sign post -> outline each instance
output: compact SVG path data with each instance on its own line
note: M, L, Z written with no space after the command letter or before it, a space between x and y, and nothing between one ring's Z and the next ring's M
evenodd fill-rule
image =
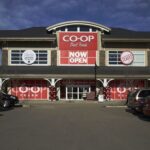
M95 100L97 97L97 91L96 90L97 84L96 80L97 82L97 65L95 61L94 71L95 83Z

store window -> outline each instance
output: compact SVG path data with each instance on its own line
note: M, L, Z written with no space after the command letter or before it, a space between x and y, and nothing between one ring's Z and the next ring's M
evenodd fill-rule
M24 55L26 51L32 51L35 56L34 59L36 60L31 61L33 62L29 64L32 65L30 64L35 65L47 65L48 63L48 51L46 50L32 50L34 51L30 50L11 50L11 65L29 65L25 62L27 61L24 61L23 57L23 53ZM29 55L31 55L30 53ZM29 58L30 60L30 57Z
M124 51L109 51L109 65L120 65L121 64L122 66L122 63L120 59L121 53Z
M121 58L120 60L122 52L125 52L123 51L108 51L108 58L107 56L108 60L107 61L109 66L124 66L124 65L121 60ZM134 59L132 63L127 66L144 66L146 65L145 58L145 51L131 51L134 57Z

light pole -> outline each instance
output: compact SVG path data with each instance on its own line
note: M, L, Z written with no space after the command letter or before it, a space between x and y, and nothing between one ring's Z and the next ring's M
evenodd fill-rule
M96 93L96 89L97 83L96 85L97 75L97 65L95 61L94 71L94 75L95 85L95 100L97 98L96 95L97 91Z

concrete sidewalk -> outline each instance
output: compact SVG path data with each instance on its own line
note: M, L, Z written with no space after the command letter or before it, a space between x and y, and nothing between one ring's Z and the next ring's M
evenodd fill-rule
M85 104L83 105L90 104L95 104L100 105L104 107L126 107L125 102L126 101L103 101L105 102L94 101L90 100L92 101L78 101L76 100L72 101L74 100L67 101L63 100L55 101L41 100L43 101L39 100L34 101L36 100L31 101L27 100L29 101L22 101L21 100L20 105L22 105L22 107L26 107L39 106L45 106L58 105L62 104L60 105L67 104Z

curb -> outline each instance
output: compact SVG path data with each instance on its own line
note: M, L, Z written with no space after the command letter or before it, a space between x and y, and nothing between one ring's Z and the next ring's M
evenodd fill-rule
M41 101L43 102L39 101L29 102L30 101L26 101L21 103L20 102L21 107L26 108L31 108L33 105L33 107L36 106L46 106L44 105L48 106L55 105L70 104L85 104L83 105L88 104L95 104L100 105L107 108L124 108L128 107L124 104L124 102L119 103L117 102L103 101L105 102L93 101Z
M127 106L104 106L107 108L127 108Z
M22 104L22 107L25 108L30 108L32 106L28 104Z

